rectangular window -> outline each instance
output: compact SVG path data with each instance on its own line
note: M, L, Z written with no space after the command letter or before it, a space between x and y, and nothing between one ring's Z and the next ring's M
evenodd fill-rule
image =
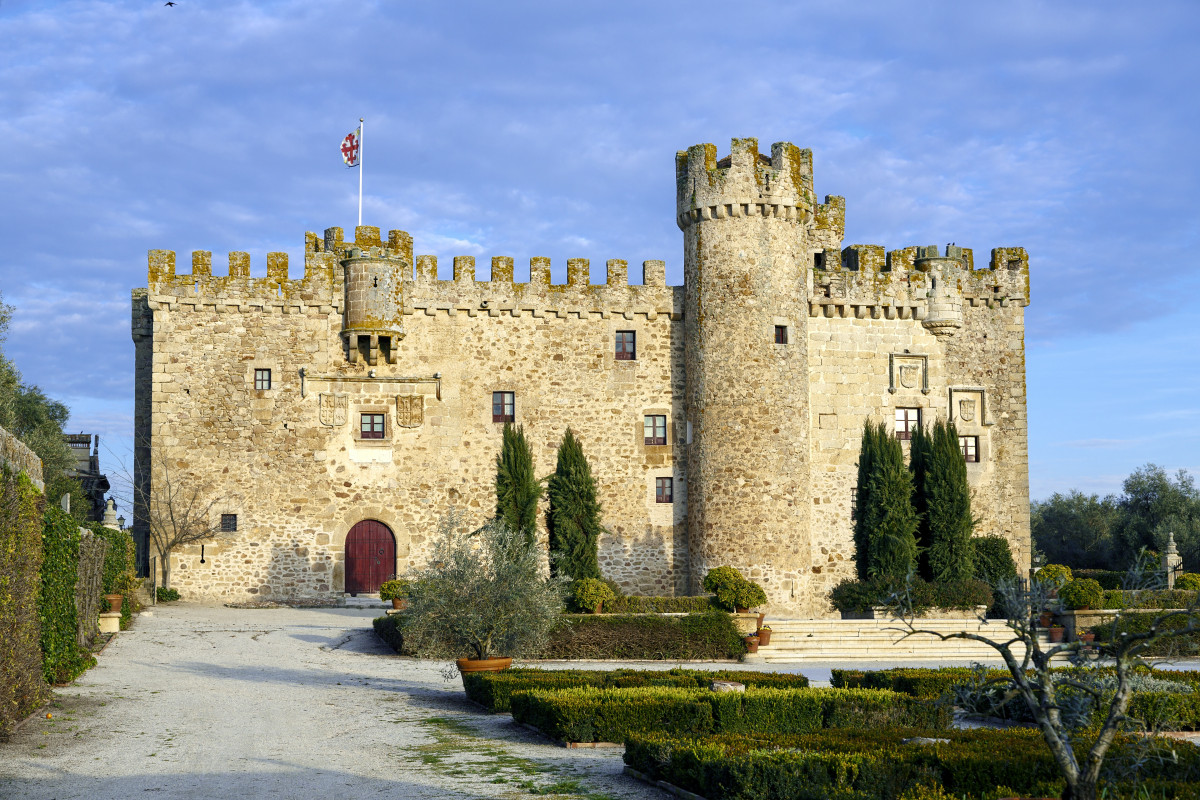
M644 441L645 445L665 445L667 436L666 415L644 415Z
M636 360L636 331L617 331L615 342L615 360Z
M919 408L896 408L895 413L895 435L897 439L903 440L907 440L911 439L912 432L920 425L921 416L921 412Z
M221 519L220 528L222 532L237 532L237 514L222 514Z
M385 434L385 415L377 413L363 413L360 417L360 437L363 439L383 439Z
M971 463L976 463L979 461L978 452L978 436L959 436L959 445L965 461Z
M255 368L254 373L255 390L268 390L272 388L271 373L271 369L261 369Z
M669 477L656 477L655 481L656 503L673 503L673 478Z
M492 409L492 416L493 422L515 422L515 392L493 392Z
M784 325L775 325L775 344L788 344L788 328Z

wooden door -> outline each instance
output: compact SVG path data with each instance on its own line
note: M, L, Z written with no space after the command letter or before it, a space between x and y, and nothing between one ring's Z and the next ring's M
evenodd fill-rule
M345 573L345 592L352 594L377 592L383 582L394 577L395 565L395 541L392 531L385 525L375 520L363 520L354 525L347 537L345 547L346 564Z

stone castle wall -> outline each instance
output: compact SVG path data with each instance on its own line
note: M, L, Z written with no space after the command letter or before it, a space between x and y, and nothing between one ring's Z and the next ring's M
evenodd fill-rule
M474 258L454 258L454 280L438 280L436 258L415 255L407 233L360 226L351 242L336 228L306 236L304 277L290 278L285 253L269 254L266 278L251 276L248 255L231 253L228 275L214 275L209 252L193 253L191 273L178 272L170 251L150 251L147 288L134 291L136 478L147 488L167 474L219 499L212 513L238 514L238 531L200 547L175 551L171 581L187 596L227 600L331 594L345 589L345 538L355 522L378 519L396 534L396 572L429 560L438 520L456 508L477 524L490 517L501 424L492 421L492 392L514 392L517 416L534 448L536 475L550 475L561 434L571 426L591 460L609 533L600 540L601 569L632 594L694 593L707 568L731 562L765 585L774 614L823 616L829 587L852 573L850 502L862 424L869 417L891 420L896 406L921 407L926 420L954 415L963 435L979 435L981 460L968 468L981 532L1007 535L1021 564L1029 559L1023 315L1028 299L1028 261L1020 248L995 249L987 268L976 269L969 249L841 247L845 200L812 194L811 153L784 144L761 156L754 140L735 140L732 156L719 162L711 144L680 154L678 225L684 230L686 286L665 286L663 261L644 262L640 284L630 284L626 261L608 261L606 284L590 285L587 260L569 260L567 284L551 284L548 259L532 258L528 282L514 282L512 258L493 258L490 281L476 281ZM388 423L384 440L363 440L357 433L359 413L384 413ZM668 417L667 444L645 445L642 420L647 413ZM637 360L614 359L616 331L636 331ZM655 503L655 477L674 478L674 503ZM255 369L271 369L272 389L254 389ZM788 345L773 342L775 325L788 326Z

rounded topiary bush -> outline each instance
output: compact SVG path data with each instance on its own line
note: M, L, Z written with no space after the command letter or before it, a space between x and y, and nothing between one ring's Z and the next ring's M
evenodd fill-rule
M739 587L735 601L735 608L753 608L767 604L767 597L765 591L757 584L747 580Z
M1073 578L1071 568L1064 565L1054 564L1049 564L1037 571L1034 578L1041 583L1051 583L1057 587L1061 587Z
M571 596L572 602L576 609L592 613L599 613L603 603L612 601L616 596L610 586L600 579L588 578L574 581L571 586Z
M384 582L379 589L380 598L385 601L409 598L411 588L410 582L404 579L392 579Z
M1103 590L1099 582L1093 579L1068 580L1059 590L1059 597L1068 609L1086 609L1099 608L1103 606Z
M702 584L704 589L713 593L719 605L731 611L740 608L749 608L766 604L767 600L766 594L759 585L747 580L737 569L731 566L722 566L708 572Z

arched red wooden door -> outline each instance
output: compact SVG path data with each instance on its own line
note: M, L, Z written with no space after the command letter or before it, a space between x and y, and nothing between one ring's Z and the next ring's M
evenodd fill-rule
M386 525L374 520L364 520L355 524L347 536L345 547L346 562L345 575L345 592L352 594L377 592L383 582L393 577L395 570L395 541L393 533Z

